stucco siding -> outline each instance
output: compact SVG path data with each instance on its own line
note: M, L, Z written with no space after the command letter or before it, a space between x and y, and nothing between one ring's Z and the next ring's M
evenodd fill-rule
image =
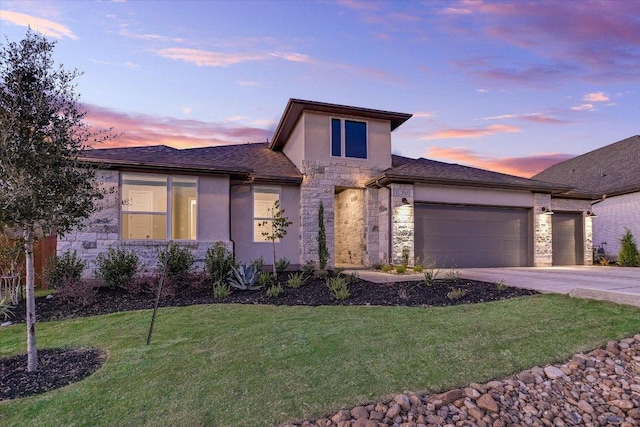
M291 133L286 145L283 147L283 152L300 171L305 154L305 120L299 120Z
M637 243L640 243L640 192L607 198L603 201L592 206L592 211L598 216L593 219L593 241L594 247L598 248L603 247L607 254L617 258L620 247L620 240L627 228L633 233Z
M230 237L229 228L230 221L229 200L229 177L200 177L199 182L198 216L197 227L197 235L198 241L208 242L225 241L229 241Z
M244 263L250 263L262 256L266 265L271 265L273 261L273 247L271 242L254 242L253 193L253 186L248 184L231 185L231 239L234 245L237 261ZM280 242L276 242L276 259L286 257L294 265L299 264L300 254L299 242L300 226L299 208L300 202L300 195L298 186L284 185L280 186L274 185L268 185L272 187L280 187L280 205L285 211L285 215L292 223L287 229L287 234Z
M439 185L433 185L415 184L414 197L417 202L423 202L453 204L483 205L492 206L527 207L533 207L533 196L531 192L527 191L520 191L465 187L459 187Z

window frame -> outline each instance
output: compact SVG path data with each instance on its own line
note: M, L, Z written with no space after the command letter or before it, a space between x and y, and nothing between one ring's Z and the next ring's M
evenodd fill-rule
M329 147L330 151L330 157L334 158L360 160L369 160L369 135L368 131L369 127L369 122L365 120L359 120L342 117L330 117ZM363 157L347 156L347 146L346 123L349 122L363 124L364 126L364 146L365 156ZM337 120L340 124L339 129L340 143L338 148L335 140L336 132L335 123ZM334 149L339 148L340 152L339 155L336 155Z
M198 176L187 175L152 173L148 173L132 171L121 171L119 175L120 214L119 217L119 239L125 241L134 241L138 240L151 241L167 241L171 240L183 242L198 242L199 226L198 204L200 180ZM125 209L124 181L127 176L132 176L143 181L147 177L164 178L165 182L164 189L166 196L164 211L149 211L129 210ZM194 228L195 235L193 239L180 239L174 238L173 221L173 179L186 179L195 181L195 199L188 198L189 204L186 209L191 214L193 205L195 208L193 211L195 215L195 227L190 226L186 234L191 235L192 228ZM130 238L125 235L124 224L124 215L146 215L165 216L165 239L147 238Z
M257 235L256 233L258 228L257 221L268 221L272 219L271 217L256 216L255 207L256 209L256 194L260 190L264 189L273 190L264 193L273 194L277 194L277 201L281 202L282 198L282 187L273 185L254 185L252 191L252 242L260 244L261 243L271 243L271 241L260 235L264 240L256 240ZM279 243L281 240L276 238L275 243Z

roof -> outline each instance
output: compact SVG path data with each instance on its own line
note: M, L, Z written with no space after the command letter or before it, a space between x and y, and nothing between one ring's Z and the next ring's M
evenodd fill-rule
M612 196L640 191L640 136L636 135L570 159L552 166L533 177L534 178L579 188L600 195Z
M380 176L368 183L371 184L377 183L383 185L395 182L440 184L449 185L462 185L466 186L526 190L552 194L559 194L568 195L579 198L591 198L590 194L573 192L570 186L560 185L538 180L524 178L461 165L441 162L423 158L413 159L401 156L393 155L392 160L392 168L388 169Z
M247 144L205 147L206 148L177 149L162 145L156 146L98 149L87 150L84 155L85 159L94 163L99 163L112 168L130 168L150 170L205 174L220 174L229 175L233 178L244 179L251 177L255 179L297 183L302 182L302 175L295 166L283 153L270 150L267 143L253 143Z
M269 146L272 150L281 150L285 144L299 119L304 111L312 111L338 115L359 117L372 119L389 120L391 127L391 132L413 116L411 114L394 112L364 108L296 99L289 99L289 100Z

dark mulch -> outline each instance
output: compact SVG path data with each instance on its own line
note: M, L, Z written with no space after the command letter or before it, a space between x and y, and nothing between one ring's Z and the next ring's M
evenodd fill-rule
M160 306L183 306L201 304L260 304L298 306L342 305L347 306L369 305L374 306L444 306L487 302L537 294L537 291L501 286L491 283L461 279L451 281L437 280L430 287L422 282L409 281L386 284L378 284L358 279L349 285L350 297L343 301L336 300L326 285L324 278L310 277L302 288L293 289L286 286L287 273L278 277L284 292L278 297L267 297L264 289L253 291L234 291L230 296L220 299L214 298L211 285L201 280L188 280L191 286L179 285L167 288L170 295L165 295L160 302ZM0 359L0 400L27 396L44 392L67 385L84 378L99 368L105 360L105 354L97 350L59 350L40 350L40 369L35 373L26 373L26 355ZM82 306L54 295L36 299L36 315L39 322L105 314L109 313L153 308L155 296L148 288L146 292L130 292L99 288L93 303ZM26 310L23 301L14 311L13 322L24 322ZM460 290L464 295L456 299L447 295L453 290Z

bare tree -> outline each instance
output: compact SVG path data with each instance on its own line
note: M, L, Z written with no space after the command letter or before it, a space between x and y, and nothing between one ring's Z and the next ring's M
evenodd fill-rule
M37 370L36 323L34 288L34 259L33 254L34 238L45 233L65 234L78 225L96 209L95 201L103 198L95 179L95 170L82 163L79 155L87 148L87 142L104 134L93 132L83 121L86 113L80 106L73 81L81 74L76 70L66 72L61 65L55 65L52 55L55 43L29 29L24 39L19 42L9 42L0 49L0 227L22 230L26 263L26 280L28 371Z
M276 242L283 238L287 233L287 229L292 223L285 215L284 217L285 209L280 209L280 204L277 199L274 203L273 207L268 209L270 219L257 224L264 229L261 233L267 240L272 242L273 254L273 276L277 278L276 253Z

